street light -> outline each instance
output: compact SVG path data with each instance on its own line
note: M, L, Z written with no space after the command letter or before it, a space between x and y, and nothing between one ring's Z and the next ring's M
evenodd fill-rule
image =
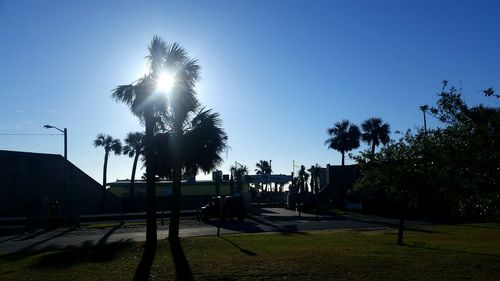
M54 126L50 125L44 125L44 128L48 129L53 128L63 133L64 135L64 157L67 161L67 128L65 128L62 130Z

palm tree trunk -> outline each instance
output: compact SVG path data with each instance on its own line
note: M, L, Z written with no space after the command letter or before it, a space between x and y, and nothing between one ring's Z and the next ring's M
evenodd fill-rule
M131 182L129 198L129 210L133 210L134 191L135 178L136 168L138 160L139 154L140 153L136 152L134 159L132 170L131 178Z
M342 167L343 167L345 163L344 162L345 151L343 151L341 152L342 156L342 162L341 163Z
M375 142L372 142L371 155L372 159L374 157L375 151L376 145L375 147Z
M147 215L146 242L146 247L156 247L157 241L156 209L155 181L154 160L153 142L154 132L154 123L152 109L147 108L145 112L145 147L146 169Z
M104 213L105 200L106 190L106 183L107 177L106 179L107 169L108 156L109 152L107 151L105 151L104 161L103 168L103 187L102 191L101 200L100 213Z
M171 205L171 213L170 222L169 233L168 237L170 241L178 240L179 236L179 227L180 213L180 209L181 187L181 167L177 163L173 170L173 185Z
M174 128L173 141L173 155L174 159L173 176L172 196L171 205L171 213L170 222L169 233L168 237L170 241L174 241L178 240L179 236L180 205L181 193L181 188L182 166L181 160L182 148L182 142L180 137L182 133L182 124L176 124Z

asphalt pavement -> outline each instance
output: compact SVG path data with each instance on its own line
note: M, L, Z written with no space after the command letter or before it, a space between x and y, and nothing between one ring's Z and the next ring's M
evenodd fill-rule
M351 214L331 216L307 214L303 213L299 216L298 212L281 208L262 208L254 211L252 215L242 223L232 220L221 222L221 235L229 234L248 233L279 232L285 233L321 230L369 229L374 230L392 228L398 223L398 219L359 214ZM0 254L69 247L86 246L128 241L145 241L145 225L137 222L129 221L124 226L115 221L106 224L101 228L89 225L78 228L61 228L49 230L39 229L35 231L12 235L0 236ZM199 221L196 217L186 217L181 219L180 232L180 237L207 236L216 236L218 222L215 218L208 222ZM158 225L158 239L165 239L168 235L168 220L165 220L164 225ZM406 227L428 224L424 222L412 221L405 221Z

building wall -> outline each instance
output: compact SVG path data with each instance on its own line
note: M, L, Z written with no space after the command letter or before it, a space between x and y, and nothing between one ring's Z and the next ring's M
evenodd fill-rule
M321 195L323 199L328 199L332 201L334 208L344 209L346 206L346 197L350 190L351 191L356 180L360 177L360 173L357 165L333 166L327 165L327 187L323 191Z
M190 181L184 181L181 186L181 196L180 207L184 210L190 210L197 209L211 200L211 197L216 196L215 181L200 181L196 182ZM142 212L146 210L146 184L144 180L139 180L134 183L134 198L130 199L130 180L119 180L109 184L109 190L118 197L122 199L128 212ZM155 182L156 196L156 204L158 211L164 210L169 212L171 205L172 183L167 181ZM230 186L230 181L223 181L220 185L220 194L224 196L231 194ZM242 189L244 193L248 189L248 184L243 184Z
M73 215L98 213L100 209L102 186L60 155L9 151L0 151L0 198L0 217L15 217L19 216L34 217L42 217L51 215ZM120 206L118 199L108 191L106 195L105 211L117 211ZM66 167L67 177L63 176Z

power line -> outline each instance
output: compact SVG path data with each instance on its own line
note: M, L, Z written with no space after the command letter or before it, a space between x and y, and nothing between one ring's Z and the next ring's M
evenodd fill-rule
M0 133L0 135L7 136L59 136L64 134L51 134L33 133Z

